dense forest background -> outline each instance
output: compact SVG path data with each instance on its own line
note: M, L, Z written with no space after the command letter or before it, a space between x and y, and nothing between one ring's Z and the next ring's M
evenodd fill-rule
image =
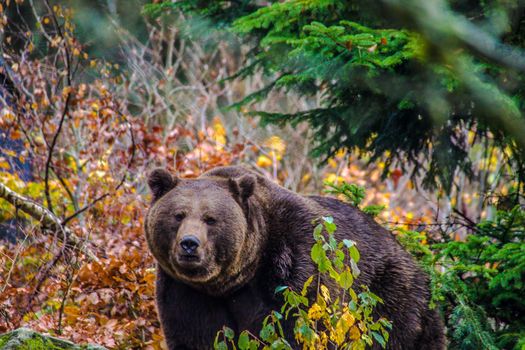
M254 168L289 189L303 193L322 193L329 183L364 186L365 191L351 186L353 197L408 248L432 277L433 302L446 320L449 349L525 349L525 87L525 4L518 0L434 0L387 0L379 2L314 0L264 1L86 1L10 0L0 4L0 222L0 333L23 325L83 343L94 342L113 349L164 348L154 305L154 263L143 238L143 221L149 198L144 177L156 166L166 167L179 176L193 177L218 165L243 164Z

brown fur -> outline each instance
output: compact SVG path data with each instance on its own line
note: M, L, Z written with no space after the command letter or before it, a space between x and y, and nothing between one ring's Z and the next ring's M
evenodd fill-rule
M384 304L377 308L377 312L394 323L387 349L423 349L436 350L444 348L443 326L438 313L428 308L429 297L428 278L417 266L409 254L403 250L392 235L369 217L353 207L331 198L302 196L289 191L242 167L221 167L212 170L193 180L176 179L163 170L156 170L151 174L148 182L154 197L146 222L146 237L151 250L158 262L157 304L163 330L170 349L211 349L217 331L225 325L239 332L246 329L257 335L263 319L272 310L279 310L283 296L274 294L275 287L285 285L299 291L308 277L316 273L316 269L310 258L310 250L313 243L313 220L331 215L338 226L336 234L339 239L347 238L355 240L362 256L359 266L361 273L355 285L365 284L384 300ZM201 241L198 252L203 259L198 268L187 271L177 265L180 238L189 232ZM292 320L284 322L284 332L290 342L294 341ZM185 214L184 219L178 222L175 218L181 211ZM211 215L217 221L210 225L205 222Z

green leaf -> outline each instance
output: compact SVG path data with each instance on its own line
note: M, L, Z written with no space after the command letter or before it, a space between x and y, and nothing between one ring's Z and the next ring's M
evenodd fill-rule
M227 345L224 341L219 341L221 342L217 342L214 346L214 349L217 350L228 350L228 346Z
M371 205L367 206L362 209L364 213L365 213L374 217L380 214L386 207L387 206L381 205Z
M350 262L350 264L352 271L353 276L356 278L360 275L360 269L359 269L357 264L353 258Z
M331 278L338 282L339 282L340 278L340 274L334 269L332 268L328 268L328 271Z
M344 267L344 263L345 255L343 251L339 249L338 248L335 252L335 256L333 260L334 266L340 270Z
M250 339L247 331L242 331L239 337L238 344L238 346L240 350L245 350L249 349L250 345Z
M342 288L346 290L350 288L352 286L353 282L353 276L349 268L348 268L340 274L339 279L339 284Z
M322 247L322 244L318 243L315 243L311 250L311 257L313 261L317 264L324 258L326 258L326 254Z
M329 244L330 250L334 251L335 250L337 249L337 241L333 235L330 235L329 240Z
M320 224L318 224L314 229L313 234L315 241L320 241L318 240L322 239L322 230L323 226Z
M326 230L327 233L331 235L332 234L337 230L337 225L335 223L331 222L325 222L324 227Z
M303 285L302 292L301 290L301 295L304 296L307 294L308 289L312 282L314 278L313 274L312 276L311 276L307 279Z
M277 294L289 288L287 287L289 286L277 286L275 289L274 294Z
M322 217L322 218L325 223L332 224L334 222L333 217L329 216L327 217Z
M234 336L234 331L230 328L225 326L223 329L224 329L224 334L227 339L233 340Z
M357 295L353 289L351 289L350 288L349 293L351 297L352 301L356 302L358 300L358 296Z
M384 348L386 348L386 342L381 334L378 333L374 331L372 331L371 334L376 341Z
M371 339L367 334L366 334L362 334L361 337L370 347L373 343L372 337Z
M260 334L261 339L265 341L271 341L271 337L275 334L275 329L273 325L274 324L267 324L266 326L261 329Z
M323 273L328 271L332 268L332 264L330 260L324 255L324 257L322 257L318 264L318 268L319 272ZM322 252L324 253L324 251Z
M360 259L360 254L356 246L354 244L352 247L348 248L351 259L356 263L358 263Z
M283 339L279 338L280 339L277 339L271 344L270 349L275 350L279 350L288 349L287 345L286 344Z
M355 245L355 242L351 240L347 239L343 239L343 244L348 248L349 248Z

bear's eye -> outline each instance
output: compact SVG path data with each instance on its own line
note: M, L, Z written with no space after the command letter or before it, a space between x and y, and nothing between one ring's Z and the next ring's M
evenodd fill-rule
M179 213L175 215L175 218L177 222L178 222L182 221L185 217L186 216L182 213Z
M215 219L211 217L206 217L204 220L204 222L208 225L214 225L216 223L216 219Z

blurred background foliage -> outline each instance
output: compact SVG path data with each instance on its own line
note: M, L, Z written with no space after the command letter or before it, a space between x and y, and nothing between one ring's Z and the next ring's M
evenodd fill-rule
M329 157L341 149L366 151L372 161L386 154L386 163L400 166L404 171L410 163L413 176L424 174L426 186L435 186L438 182L447 192L451 190L457 170L473 174L468 152L475 142L489 138L498 146L509 150L509 161L515 168L520 184L524 179L524 170L523 73L525 69L523 4L517 1L385 1L378 4L364 1L295 1L283 2L219 1L212 5L199 1L180 1L146 5L146 13L155 16L170 10L193 14L209 26L225 27L240 37L251 48L241 69L235 76L244 78L261 72L269 78L264 87L242 99L235 106L244 106L267 97L271 90L293 91L302 96L319 96L319 102L299 111L259 109L253 113L262 117L263 122L296 124L306 120L313 129L316 146L313 155Z
M49 209L70 230L89 245L100 259L93 261L73 245L64 243L60 234L0 198L0 331L25 325L83 342L94 342L117 349L164 347L153 305L154 263L141 234L147 199L144 175L154 166L164 166L180 176L193 177L214 166L244 163L290 189L304 193L321 193L325 182L364 186L362 207L375 208L376 219L391 230L432 275L433 303L444 314L450 349L525 349L525 305L524 183L525 175L524 69L525 4L520 0L448 1L385 0L380 2L315 0L265 1L92 1L11 0L1 3L0 118L0 183Z

